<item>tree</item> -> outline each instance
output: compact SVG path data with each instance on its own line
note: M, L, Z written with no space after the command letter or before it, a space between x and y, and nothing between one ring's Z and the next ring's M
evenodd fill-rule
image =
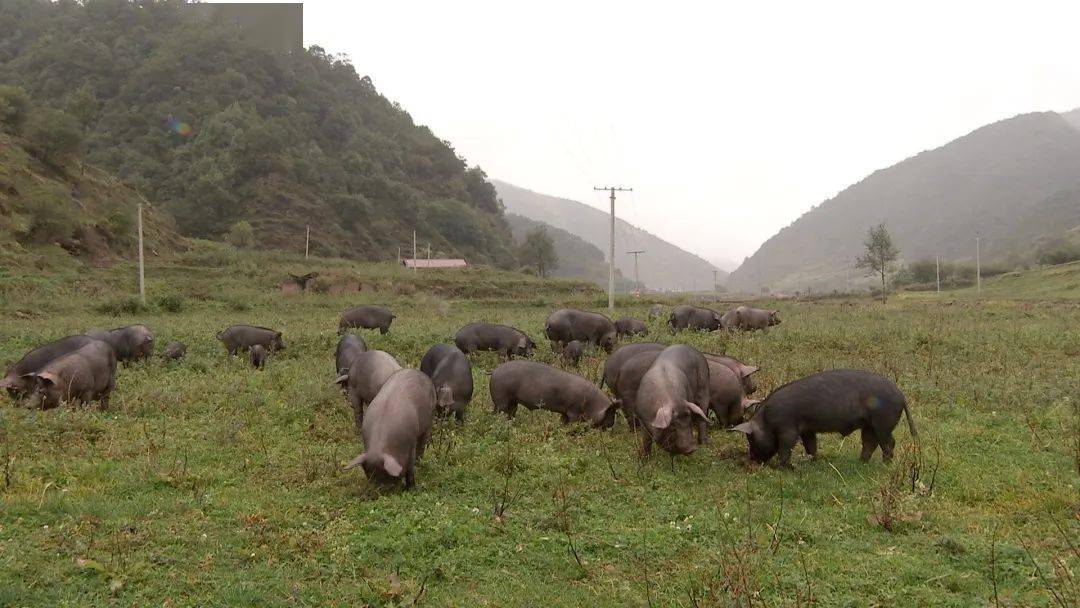
M883 303L886 299L886 276L891 264L898 257L899 251L893 244L890 236L884 223L870 229L864 244L867 252L856 260L856 268L866 268L871 274L880 274Z
M13 133L18 133L26 119L31 106L31 100L23 89L16 87L0 85L0 128L4 128Z
M60 168L77 158L81 151L83 140L83 131L78 121L70 115L58 110L43 108L31 113L22 133L33 145L42 161L54 167Z
M254 231L252 225L244 219L234 224L230 229L228 235L228 239L231 244L238 248L247 248L251 247L255 244Z
M520 258L524 263L535 266L538 274L542 277L546 277L548 272L558 267L559 261L553 242L545 227L541 226L527 232L520 248Z

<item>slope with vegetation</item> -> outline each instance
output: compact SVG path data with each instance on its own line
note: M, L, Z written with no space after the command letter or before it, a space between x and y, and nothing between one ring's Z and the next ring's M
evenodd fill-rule
M22 128L32 139L17 137L7 132L23 121L14 111L6 113L11 122L0 123L0 277L6 277L20 269L44 270L48 259L61 260L66 267L71 265L70 257L75 256L95 265L107 265L118 255L133 254L136 235L137 205L144 203L144 230L146 249L151 252L174 249L182 243L167 219L146 203L137 192L106 173L90 166L68 167L57 165L48 150L57 148L54 133L44 124L34 127L33 122L49 119L48 112L41 116L26 108L30 114ZM0 114L4 114L3 106L11 97L11 91L0 87Z
M1064 117L1051 112L1020 115L981 128L942 147L922 153L871 175L805 214L771 238L731 275L731 286L749 291L762 286L785 290L809 287L819 290L844 287L850 279L863 277L852 267L861 250L862 237L870 227L884 222L900 251L900 258L907 263L940 255L946 261L974 261L976 232L980 233L983 261L1014 266L1034 263L1048 255L1068 249L1068 231L1080 225L1080 132Z
M437 248L482 263L513 267L512 241L495 190L479 167L468 167L449 144L413 121L407 112L378 93L369 77L360 77L349 63L316 47L289 54L273 54L246 43L238 29L192 22L178 1L88 0L82 3L8 0L0 4L0 82L22 88L38 106L68 127L86 161L112 172L173 215L182 234L221 239L240 221L250 223L256 247L302 249L306 224L312 224L312 249L319 254L390 260L416 229L420 238Z
M634 257L626 252L633 249L646 250L640 257L640 279L649 289L690 291L713 289L714 270L722 283L728 273L717 269L707 261L616 217L616 243L615 264L625 277L632 277L634 272ZM610 226L609 214L579 202L538 193L496 180L492 180L507 211L566 231L579 237L603 252L607 252Z

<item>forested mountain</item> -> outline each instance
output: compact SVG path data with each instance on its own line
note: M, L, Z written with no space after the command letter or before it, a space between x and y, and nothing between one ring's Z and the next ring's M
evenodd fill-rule
M506 217L515 240L520 244L528 232L539 227L545 228L553 243L559 259L559 264L551 273L554 277L584 279L606 288L608 283L608 267L605 256L601 250L577 236L559 228L512 213L507 213ZM627 278L616 268L616 291L631 291L635 288L632 278Z
M662 290L713 290L714 270L722 283L728 273L717 269L707 261L616 217L616 266L627 278L633 278L635 258L625 252L635 249L647 251L640 258L640 279L648 288ZM562 229L583 239L606 254L608 247L610 218L609 214L579 202L538 193L497 180L492 180L507 211Z
M74 0L3 0L0 4L0 82L28 91L33 103L76 119L84 161L111 171L169 212L185 235L221 238L240 220L252 224L257 247L302 249L306 225L310 225L313 253L390 260L416 229L420 238L437 248L478 262L514 267L511 236L493 187L478 167L469 168L449 144L415 123L404 109L380 95L369 78L358 76L348 61L315 48L289 54L273 54L246 43L238 29L191 22L178 1Z
M871 226L884 222L906 262L937 256L949 261L974 261L976 236L979 232L983 263L1018 264L1032 259L1040 245L1062 238L1080 224L1080 132L1062 115L1047 112L1020 115L981 128L942 147L922 153L873 174L811 210L771 238L730 276L729 283L735 289L754 290L765 285L775 290L843 288L849 279L860 279L865 273L854 269L855 258L862 253L864 237Z

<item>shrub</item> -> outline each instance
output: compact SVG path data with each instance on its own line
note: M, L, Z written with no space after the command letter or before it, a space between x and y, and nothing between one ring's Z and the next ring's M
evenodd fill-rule
M23 134L35 148L40 159L45 163L58 167L68 164L79 156L83 141L83 132L78 120L62 111L47 108L33 111L26 122Z
M160 309L166 312L173 313L181 313L186 307L186 303L182 295L176 294L168 294L157 298L157 304Z
M254 230L250 223L245 220L234 223L229 231L228 238L229 242L237 248L247 248L254 245Z
M31 101L27 93L20 88L11 86L0 86L0 126L12 133L18 133L25 122L30 109Z
M133 296L125 296L101 302L94 307L94 310L99 313L117 316L125 314L135 314L148 311L138 298Z

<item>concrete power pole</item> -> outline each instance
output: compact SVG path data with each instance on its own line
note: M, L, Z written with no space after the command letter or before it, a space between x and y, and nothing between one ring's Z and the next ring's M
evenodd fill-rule
M306 226L305 249L305 259L308 259L309 255L310 233L310 226Z
M941 290L940 281L940 258L937 254L935 257L936 275L936 290L939 295Z
M981 295L981 263L980 240L981 235L978 231L976 234L976 260L977 282L977 295Z
M417 268L416 264L417 260L417 247L416 232L414 229L413 234L413 260L414 264L413 269L415 273Z
M634 251L629 251L626 253L634 255L634 274L635 288L639 294L643 291L643 287L640 281L639 276L638 256L644 252L644 250L638 250Z
M138 274L140 301L144 308L146 304L145 285L144 260L143 220L142 203L139 203L137 210L138 251Z
M609 270L608 293L608 310L614 310L614 272L615 264L614 260L615 250L615 210L616 192L627 192L632 191L632 188L627 188L608 186L606 187L593 187L597 191L609 191L610 195L610 221L609 244Z

